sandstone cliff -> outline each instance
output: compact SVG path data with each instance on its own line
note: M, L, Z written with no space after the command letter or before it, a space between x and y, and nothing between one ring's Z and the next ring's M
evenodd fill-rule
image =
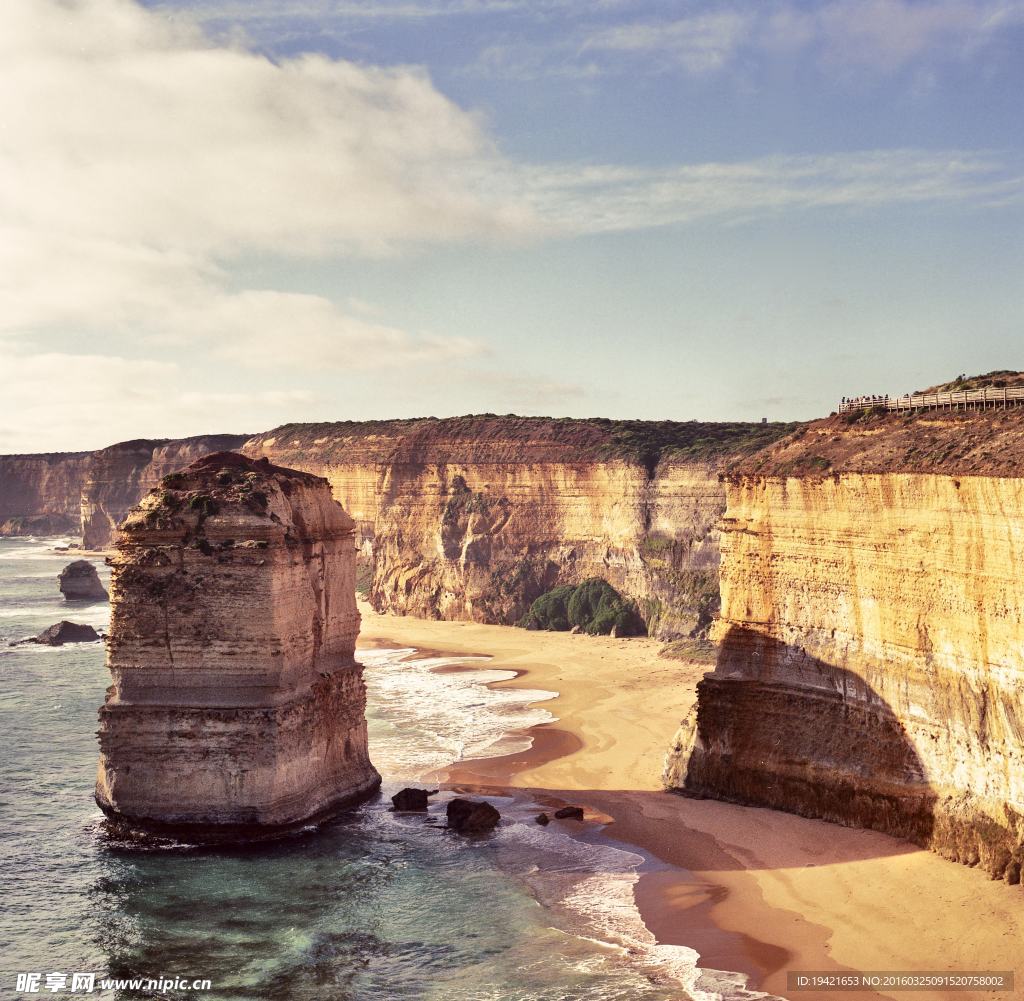
M91 452L0 456L0 536L78 534L80 529L80 495L85 472Z
M358 523L361 549L371 569L370 599L377 611L511 624L524 614L532 600L553 586L600 576L637 601L651 631L668 638L704 629L717 609L718 520L724 508L724 492L718 481L719 469L791 430L794 425L627 422L481 416L464 418L284 426L250 440L244 451L321 474Z
M243 452L327 477L336 497L356 521L364 583L377 610L421 616L508 623L516 621L540 593L556 585L600 576L637 601L652 633L668 638L705 630L718 607L718 520L725 506L719 471L792 429L795 425L573 420L482 416L463 418L288 425L247 440ZM65 463L65 481L36 485L32 511L67 512L79 503L81 530L87 549L109 546L113 526L163 475L210 451L241 446L239 436L213 436L168 442L132 441L78 457L77 480ZM9 457L0 457L0 485L6 481Z
M80 502L80 520L83 546L87 549L103 549L111 544L116 526L132 507L168 473L181 469L208 453L239 448L247 438L241 435L206 435L191 438L171 440L136 440L117 444L93 453L89 456L82 482Z
M354 525L318 477L228 453L213 454L168 477L124 520L112 566L108 663L113 682L100 715L97 802L109 815L145 826L202 828L205 834L291 826L369 793L380 781L368 758L363 673L353 657L359 622L355 601Z
M1024 599L1019 574L1024 561L1024 481L1019 474L1024 447L1024 410L837 418L816 422L735 468L726 479L727 509L722 525L722 614L714 632L722 643L716 669L700 683L695 715L683 725L668 763L668 785L695 793L779 808L904 836L952 858L1017 883L1024 854Z
M86 549L103 549L111 544L115 525L166 473L180 469L196 459L211 452L239 448L249 437L244 435L207 435L184 439L126 441L94 452L0 456L0 537L36 534L80 534Z

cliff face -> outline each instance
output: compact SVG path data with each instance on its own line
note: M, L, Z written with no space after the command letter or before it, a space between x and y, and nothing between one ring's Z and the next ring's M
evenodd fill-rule
M138 440L120 443L90 454L87 460L81 486L79 515L84 548L103 549L111 544L116 526L133 506L168 473L181 469L208 453L239 448L247 440L245 435L209 435L177 440Z
M115 525L166 473L181 469L207 453L238 448L248 439L246 435L211 435L175 440L138 440L120 443L95 452L0 456L0 537L34 534L80 534L86 549L103 549L111 544Z
M537 596L554 586L600 576L637 601L652 633L668 638L706 629L718 606L718 520L725 506L718 471L792 429L793 425L626 422L485 417L289 425L247 440L243 452L328 478L336 497L355 520L364 581L377 610L422 616L509 623L518 620ZM208 452L241 446L243 438L225 435L166 442L132 441L79 457L79 479L39 492L37 510L68 511L79 496L83 542L88 549L109 546L114 525L161 477Z
M380 781L368 758L362 668L352 659L360 620L355 605L354 526L320 478L227 453L211 455L163 481L124 521L112 567L108 665L114 682L100 713L100 753L96 799L107 814L145 826L200 828L217 834L290 826L369 793Z
M13 536L37 534L77 534L79 530L79 499L90 452L32 455L14 455L0 456L0 536Z
M908 837L949 857L1017 883L1024 852L1024 595L1018 576L1024 557L1024 479L1008 474L1024 447L1024 414L1013 412L821 421L738 467L728 479L722 538L722 613L715 631L722 644L716 669L699 685L697 709L681 730L668 762L668 785L700 794L779 808Z
M371 602L378 611L432 617L510 623L521 617L534 599L553 586L599 575L636 600L651 630L663 636L685 635L706 627L717 607L717 523L725 504L717 472L725 464L776 438L791 426L681 424L479 417L361 424L290 425L250 440L244 451L321 474L358 523L362 551L372 560Z

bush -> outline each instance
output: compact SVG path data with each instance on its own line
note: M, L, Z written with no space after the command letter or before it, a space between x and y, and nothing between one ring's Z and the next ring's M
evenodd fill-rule
M519 625L529 629L564 631L576 626L589 635L608 635L614 629L617 636L645 635L646 628L635 605L627 600L613 587L601 578L592 578L577 586L562 585L546 593L535 600Z
M552 631L567 631L570 627L568 616L568 604L576 589L572 586L559 586L540 596L533 602L525 616L520 620L519 625L528 629Z
M592 578L577 586L568 604L568 618L570 626L579 626L583 632L593 635L608 635L614 628L618 636L641 635L645 631L635 606L628 602L607 582L600 578Z

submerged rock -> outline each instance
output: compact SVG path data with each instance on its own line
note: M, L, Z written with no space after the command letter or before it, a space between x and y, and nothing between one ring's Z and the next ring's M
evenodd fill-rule
M324 479L229 453L216 453L167 478L122 523L112 567L112 614L107 663L114 681L100 714L100 756L95 799L112 818L157 830L170 828L207 839L256 836L302 824L371 793L381 782L368 757L363 669L353 658L360 617L356 607L353 526Z
M581 807L575 806L567 806L557 810L554 815L556 819L571 819L583 821L584 817L584 811Z
M542 812L535 816L535 822L542 826L547 826L550 822L550 818L546 812Z
M474 801L458 798L450 801L447 806L447 822L449 828L459 833L479 833L492 830L500 820L500 813L496 808L486 801Z
M428 797L437 793L439 790L426 790L412 787L403 789L392 797L393 808L397 811L425 811L428 807Z
M51 626L36 636L10 644L12 646L29 643L53 646L60 646L72 643L93 642L103 638L91 626L63 620Z
M101 582L94 564L86 560L77 560L67 565L58 576L59 588L65 600L108 601L108 594Z

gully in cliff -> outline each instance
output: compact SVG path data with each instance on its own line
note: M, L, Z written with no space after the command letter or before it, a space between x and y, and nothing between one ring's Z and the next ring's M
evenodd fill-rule
M247 836L291 828L369 795L381 781L368 756L362 667L353 659L360 618L355 603L354 523L332 498L327 480L232 453L215 453L168 477L124 519L111 565L111 624L107 659L113 682L100 713L97 802L109 817L143 827L211 838Z

